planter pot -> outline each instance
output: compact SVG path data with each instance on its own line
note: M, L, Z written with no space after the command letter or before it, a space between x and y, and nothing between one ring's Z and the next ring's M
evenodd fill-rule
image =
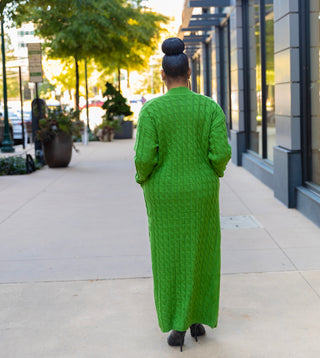
M97 133L97 135L100 141L105 142L109 142L113 141L114 136L116 131L108 129L106 130L99 130Z
M133 136L133 121L130 120L126 121L122 120L120 123L120 129L115 132L115 139L131 139Z
M110 130L110 128L107 133L107 141L109 142L113 141L115 135L115 131L114 130Z
M55 138L51 141L43 144L44 157L47 164L50 168L65 167L69 165L71 159L72 153L72 147L73 145L72 136L68 134L62 132L57 134Z

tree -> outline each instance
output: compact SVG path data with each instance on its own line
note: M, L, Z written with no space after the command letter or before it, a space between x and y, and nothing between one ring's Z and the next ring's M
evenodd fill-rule
M75 78L74 74L75 70L74 66L74 61L70 58L66 60L56 59L48 59L47 57L43 57L43 63L44 71L50 83L61 88L62 91L66 91L72 92L75 88ZM89 87L89 91L95 89L95 91L91 91L91 95L96 95L99 87L100 89L104 87L107 74L103 70L99 70L97 66L93 60L87 62L88 81ZM85 78L85 64L83 59L79 63L79 82L84 84ZM80 86L79 90L80 96L85 95L85 87Z
M106 85L106 89L103 96L107 98L103 105L102 104L102 108L106 110L106 120L112 120L117 116L122 116L120 115L127 116L133 114L130 109L130 106L126 104L126 98L125 98L121 95L120 91L115 89L111 83L107 82Z
M1 20L5 11L5 9L7 5L11 5L19 2L20 1L12 0L1 0L0 3L0 16Z
M132 70L142 70L148 65L149 59L156 49L157 49L158 43L162 33L167 31L161 24L167 23L169 19L166 16L149 11L141 7L141 1L134 1L134 6L127 8L127 20L129 25L127 28L124 39L126 48L117 55L112 63L108 57L101 59L101 63L104 64L108 63L108 66L118 70L118 74L120 68L126 69L128 73Z
M55 87L51 84L49 82L47 78L44 78L42 83L40 84L39 88L40 96L43 98L49 99L51 95L52 91L56 90L55 89Z
M154 42L158 35L158 25L165 17L144 13L139 1L115 0L66 0L62 1L44 0L30 0L19 4L12 15L15 21L19 23L32 21L35 25L36 33L45 40L45 45L49 50L49 56L66 59L73 57L75 65L76 81L76 108L79 108L79 60L92 58L101 63L110 67L128 66L130 60L141 64L145 62L143 47L147 50L155 47Z
M79 108L79 60L101 55L105 52L111 52L115 46L119 46L113 39L114 33L118 33L121 28L118 23L117 16L121 14L121 6L122 0L67 0L63 1L41 0L32 0L19 5L13 17L18 23L33 21L34 22L37 34L45 40L45 45L49 50L48 52L51 57L67 59L73 57L75 65L76 81L76 108Z
M153 64L147 67L147 71L145 71L140 74L142 81L141 85L140 90L137 91L138 94L142 94L146 93L157 94L161 93L163 86L164 85L161 77L162 59L158 58L159 59L155 59Z

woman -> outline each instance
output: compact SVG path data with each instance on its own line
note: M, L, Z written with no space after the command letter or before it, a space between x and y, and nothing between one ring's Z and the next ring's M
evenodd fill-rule
M220 275L220 232L219 209L219 179L223 174L232 153L228 144L224 113L221 108L210 98L192 92L187 88L191 72L189 68L188 59L184 52L184 42L177 38L169 38L162 43L162 50L165 54L162 63L162 78L168 90L166 94L147 102L140 111L135 148L136 182L142 185L147 210L151 248L155 301L160 329L164 332L172 331L168 338L168 345L183 347L186 330L190 327L193 338L206 334L202 323L214 328L217 324L219 303Z

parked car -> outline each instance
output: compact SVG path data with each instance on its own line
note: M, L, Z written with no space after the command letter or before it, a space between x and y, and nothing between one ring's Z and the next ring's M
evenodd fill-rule
M12 124L13 130L13 139L15 144L21 144L23 139L22 132L22 126L21 111L14 111L16 112L11 111L10 113L9 111L9 117ZM23 113L24 121L24 125L25 137L28 142L29 142L32 129L32 116L31 111L24 111Z
M4 139L5 126L3 114L0 111L0 146L2 145L3 137ZM11 123L9 119L9 128L11 139L12 141L13 135L13 128Z

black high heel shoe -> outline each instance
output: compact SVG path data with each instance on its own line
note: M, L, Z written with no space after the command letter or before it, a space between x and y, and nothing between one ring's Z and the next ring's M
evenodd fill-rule
M201 324L196 324L198 323L194 324L193 323L190 327L190 330L191 336L195 338L196 342L198 341L197 337L204 335L205 335L205 329L203 325Z
M182 353L182 347L184 343L184 340L186 331L179 331L173 330L168 337L167 341L170 346L180 346L180 350Z

